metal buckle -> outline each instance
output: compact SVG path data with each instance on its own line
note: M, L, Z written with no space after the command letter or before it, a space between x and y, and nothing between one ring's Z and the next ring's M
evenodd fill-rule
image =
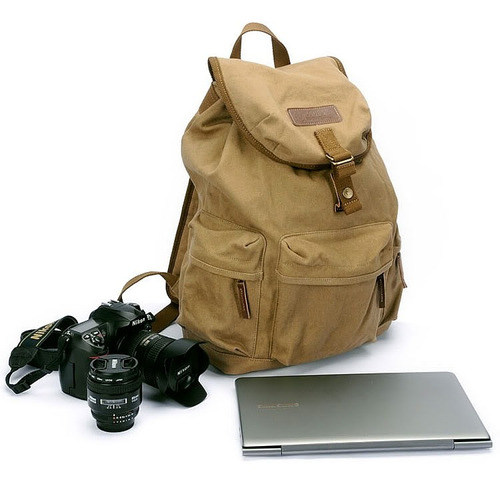
M336 161L335 160L335 159L327 153L326 152L326 156L329 161L335 166L338 166L349 163L349 162L354 161L354 159L353 155L349 156L351 157L344 160Z

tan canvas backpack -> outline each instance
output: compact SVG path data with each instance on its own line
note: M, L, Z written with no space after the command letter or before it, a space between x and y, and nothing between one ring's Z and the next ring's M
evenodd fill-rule
M242 373L312 361L338 354L376 339L396 319L404 282L401 266L396 196L384 165L372 138L370 110L363 96L348 79L340 61L330 56L291 65L286 48L265 25L250 23L244 29L234 45L230 59L209 58L209 68L213 81L205 98L184 133L181 152L190 180L167 273L149 272L133 278L123 290L147 276L159 273L165 280L172 303L157 315L157 332L177 318L185 337L202 341L213 365L226 373ZM271 35L275 68L240 60L242 35L249 31L260 31Z

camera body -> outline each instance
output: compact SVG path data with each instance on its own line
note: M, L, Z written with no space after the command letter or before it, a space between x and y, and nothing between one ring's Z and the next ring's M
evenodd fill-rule
M63 392L81 399L87 399L87 379L91 363L94 359L115 354L120 354L132 357L138 361L142 381L189 408L203 401L207 394L198 377L207 370L209 364L208 355L201 347L199 342L188 339L174 339L152 332L152 323L155 319L154 315L144 312L138 304L110 301L104 303L91 313L87 321L74 325L66 329L59 338L58 347L61 354L59 369L60 384Z
M141 331L151 331L151 325L155 317L149 313L145 313L138 304L110 301L104 303L91 313L89 319L84 322L75 325L67 329L59 339L59 347L63 348L63 352L59 370L60 383L62 391L72 396L82 399L87 399L87 377L91 361L95 358L116 352L124 338L132 336Z

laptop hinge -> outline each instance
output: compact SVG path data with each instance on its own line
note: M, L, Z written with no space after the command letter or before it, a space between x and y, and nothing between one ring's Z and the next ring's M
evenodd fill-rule
M380 451L384 452L405 451L413 450L417 451L432 450L453 450L454 446L453 440L449 439L438 439L434 440L417 440L395 441L368 442L364 443L343 443L327 444L305 445L287 445L282 447L282 455L296 455L306 453L317 454L357 452L369 452Z
M492 441L488 439L482 439L480 440L456 440L453 447L457 450L477 449L480 448L492 448Z

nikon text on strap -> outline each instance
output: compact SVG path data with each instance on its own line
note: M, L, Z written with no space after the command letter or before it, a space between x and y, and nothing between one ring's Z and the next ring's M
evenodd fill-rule
M21 336L20 342L12 351L9 360L10 371L6 377L6 383L9 388L17 394L21 393L29 389L33 383L50 373L58 369L60 360L64 347L58 347L58 341L63 332L69 327L77 323L76 319L70 316L66 316L56 321L48 324L37 329L25 331ZM15 384L10 383L11 376L26 365L34 366L36 370L30 372L24 376Z

